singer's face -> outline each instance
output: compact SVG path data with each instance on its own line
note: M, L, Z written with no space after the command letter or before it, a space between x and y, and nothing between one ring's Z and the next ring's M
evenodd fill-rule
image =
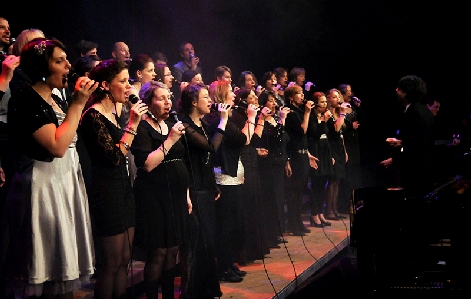
M327 98L324 96L320 96L322 97L319 97L317 105L318 105L317 108L321 114L322 113L325 112L325 111L327 107Z
M169 67L166 66L164 69L164 82L162 83L166 84L171 90L173 81L174 78Z
M248 89L255 89L255 80L253 76L254 75L248 74L245 77L245 85L244 87Z
M171 95L169 90L165 88L156 88L154 91L154 95L150 109L153 115L158 119L167 119L171 110L172 106Z
M304 94L302 90L298 92L293 96L292 101L293 104L298 107L299 106L303 104L304 100Z
M109 86L109 90L113 96L114 100L117 102L121 103L125 103L127 98L129 95L129 91L131 87L129 83L129 73L127 69L123 69L118 75L116 75L114 79L110 82Z
M9 24L7 20L3 18L0 18L0 39L1 43L6 44L4 45L10 44L10 34L11 36L10 28Z
M258 99L258 98L253 90L252 90L248 96L247 98L247 102L248 104L252 104L256 106L259 106Z
M145 84L145 83L153 80L156 76L154 64L153 62L148 62L146 65L146 66L141 72L142 79L141 77L140 80L141 84Z
M296 82L297 84L302 86L304 84L305 78L305 74L302 73L302 74L297 75L296 80Z
M278 83L282 86L286 86L287 84L288 79L288 75L287 72L284 72L282 77L279 78L279 82Z
M192 78L190 83L194 85L195 84L201 84L199 83L203 84L203 82L201 74L197 74Z
M232 82L232 77L230 72L228 71L224 71L224 74L220 77L218 77L218 80L226 81L230 83Z
M210 113L211 99L209 95L209 91L205 88L202 88L199 93L198 99L196 103L195 102L195 107L197 111L200 115L204 115Z
M191 61L190 54L195 54L194 52L194 48L192 44L190 43L188 43L183 46L183 47L181 55L186 61Z
M277 104L275 98L273 96L269 96L267 102L265 103L265 107L269 108L272 114L276 112L276 108Z
M273 74L266 82L266 87L271 90L273 87L277 85L277 80L275 75Z
M232 88L228 83L227 87L228 86L229 91L227 96L224 102L224 103L232 106L233 104L234 106L234 101L236 96L235 95L233 91L232 92Z
M340 94L336 91L334 91L330 93L329 100L328 100L331 107L335 108L339 107L341 103L341 99Z
M57 88L59 89L67 87L68 78L67 76L71 67L70 63L67 59L66 53L61 49L59 47L55 47L52 56L49 61L49 67L51 75L46 78L46 82L51 88Z

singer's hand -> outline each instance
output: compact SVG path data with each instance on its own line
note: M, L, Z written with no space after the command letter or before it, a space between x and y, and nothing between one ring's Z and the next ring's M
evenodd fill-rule
M258 107L252 104L249 104L247 110L247 115L249 120L254 119L255 119L256 115L257 115Z
M332 112L330 110L326 110L323 115L323 121L326 122L332 117Z
M271 109L270 109L267 107L263 107L261 111L261 114L264 120L267 116L268 116L272 114Z
M279 109L279 116L283 122L286 118L288 114L289 112L290 114L290 108L285 106L284 106Z
M8 55L2 63L2 70L0 74L0 90L5 91L6 91L7 87L13 76L14 71L18 66L20 62L20 58L14 55Z
M176 143L181 137L184 133L185 135L185 128L182 122L180 121L179 121L175 123L169 133L169 134L167 138L168 139L172 142L172 145Z
M231 108L231 106L227 104L221 103L219 103L218 106L218 110L220 114L221 119L225 120L227 123L227 120L229 116L229 112Z
M142 117L148 110L148 106L140 100L138 100L135 104L134 103L130 109L130 112L128 124L130 126L135 130L136 130L139 123Z
M77 103L84 106L90 96L98 87L99 82L96 82L85 76L78 78L78 79L75 86L73 100Z
M305 112L311 112L311 110L315 105L313 101L307 101L305 105Z
M310 88L315 85L314 84L313 82L309 82L309 81L305 83L305 89L306 91L310 91Z
M265 91L265 87L264 89L261 85L258 85L255 90L255 92L257 96L257 97L261 95L260 94L264 91Z
M195 70L199 62L199 57L193 57L191 61L191 69L194 70Z

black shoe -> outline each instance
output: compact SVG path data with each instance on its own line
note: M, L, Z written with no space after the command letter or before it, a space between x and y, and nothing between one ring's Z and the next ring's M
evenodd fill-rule
M303 227L301 229L302 232L306 233L310 233L311 231L311 230L307 228L303 225Z
M279 244L284 243L288 243L288 241L282 237L278 237L277 239L277 243Z
M248 273L245 271L240 270L236 264L234 262L231 267L231 270L236 274L241 277L243 277Z
M314 222L314 221L311 217L310 222L311 227L324 228L325 226L325 224L321 222L321 223L318 224Z
M294 236L305 236L306 234L304 232L300 231L291 231L290 234L292 234Z
M321 220L321 223L325 226L331 226L332 225L331 222Z
M224 272L219 275L219 279L222 281L233 282L239 282L243 281L243 278L235 273L230 267L227 271Z
M337 215L331 214L334 216L325 215L324 218L328 220L332 220L337 221L341 219L336 216Z
M346 219L347 217L342 215L338 213L334 213L335 216L340 219Z

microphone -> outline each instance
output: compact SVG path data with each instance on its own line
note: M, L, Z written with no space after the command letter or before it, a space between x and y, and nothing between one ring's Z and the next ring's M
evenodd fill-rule
M212 103L210 107L210 109L217 111L218 111L218 103ZM247 108L235 105L228 107L231 109L244 109L244 110Z
M173 111L170 111L169 115L176 121L174 122L178 122L179 121L178 116L176 111L172 110Z
M139 97L134 94L130 94L128 98L129 100L132 104L136 104L139 99ZM154 116L150 110L149 109L146 113L146 115L150 117L154 122L158 123L158 121L156 117Z
M356 103L359 104L361 103L361 100L355 96L352 95L350 98Z
M190 53L189 56L192 60L195 56L193 53Z

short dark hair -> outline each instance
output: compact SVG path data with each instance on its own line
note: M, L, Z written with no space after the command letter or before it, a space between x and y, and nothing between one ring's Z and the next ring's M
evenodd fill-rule
M80 55L85 55L91 50L95 48L98 48L98 43L97 43L93 41L85 40L81 40L76 44L77 54Z
M405 99L410 103L416 103L420 102L427 93L427 88L425 82L420 77L413 75L408 75L401 78L398 83L397 88L405 93Z
M192 79L198 74L200 74L196 71L191 69L186 71L182 74L182 82L191 82Z
M158 52L154 52L154 55L153 53L152 57L154 61L154 62L159 61L157 60L163 61L168 64L168 59L166 55L162 52L156 51Z
M276 100L276 97L274 92L265 90L260 94L258 98L258 102L260 106L265 106L271 96L272 97Z
M182 91L180 99L180 112L187 115L190 114L193 106L193 101L198 101L199 95L201 91L201 90L205 89L209 91L208 87L201 83L197 83L199 84L190 84L185 87Z

